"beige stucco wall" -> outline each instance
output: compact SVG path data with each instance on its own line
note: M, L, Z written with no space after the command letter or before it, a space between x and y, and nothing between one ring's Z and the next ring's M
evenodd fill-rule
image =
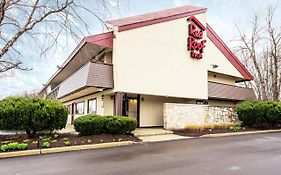
M114 83L114 91L119 91L144 94L166 96L189 98L207 99L207 59L206 54L204 54L205 58L201 60L197 60L190 57L190 53L187 49L188 27L187 17L175 20L156 24L148 26L115 33L116 37L113 44ZM195 15L206 26L206 18L205 14ZM204 34L206 39L206 31Z
M229 84L234 84L235 79L239 79L243 78L239 71L235 68L219 49L208 39L205 31L203 39L207 39L207 41L203 59L197 60L190 57L190 51L187 50L188 26L187 18L182 18L171 21L164 22L121 32L115 32L116 38L114 39L113 50L114 78L114 91L120 91L134 93L154 95L201 99L207 99L208 95L207 88L207 81L211 79L217 82ZM208 71L214 72L227 75L214 79L208 75ZM195 15L203 25L206 25L206 18L205 14ZM218 68L213 68L213 65L218 65Z
M171 103L187 103L185 104L191 103L195 104L195 101L190 99L176 98L169 97L157 96L141 95L140 106L140 127L159 126L163 126L163 104L168 102Z
M106 92L101 92L97 93L79 98L66 102L62 103L65 105L68 105L73 103L84 102L84 115L86 115L88 110L88 100L91 99L96 98L97 100L97 114L100 115L113 115L114 104L114 100L112 99L111 98L111 94L109 94ZM68 119L68 124L72 123L71 122L71 117L69 114ZM102 95L104 95L104 105L102 108ZM75 115L74 118L75 119L82 115Z
M220 73L236 77L243 78L243 77L240 73L231 63L224 55L214 44L209 38L207 38L206 49L206 50L205 54L207 55L208 63L208 70L214 72ZM213 65L217 65L218 66L217 68L213 68Z
M218 73L210 72L208 72L208 81L210 81L224 84L235 85L235 77L230 76Z

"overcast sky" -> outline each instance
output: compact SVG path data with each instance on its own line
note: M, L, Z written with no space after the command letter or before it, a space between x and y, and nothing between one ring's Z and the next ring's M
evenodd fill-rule
M237 25L244 31L249 30L249 24L254 13L258 13L262 17L265 13L267 3L280 4L276 14L281 14L280 12L281 0L121 0L118 5L118 8L114 0L108 0L111 5L111 15L105 18L121 18L155 11L185 5L191 5L205 7L207 8L207 21L221 38L225 41L230 48L234 47L235 43L234 41L238 34L235 25ZM57 65L61 65L62 63L72 51L76 47L77 43L65 36L60 42L58 47L53 54L47 55L41 55L36 51L28 48L28 44L25 44L25 48L23 49L24 55L28 55L23 61L27 67L32 68L32 70L26 72L18 71L14 71L12 75L5 77L0 77L0 98L2 97L19 94L26 90L40 89L43 83L45 83L57 69ZM95 34L103 32L103 29L100 23L92 17L89 17L89 23L92 33ZM87 3L87 7L91 8L95 8L95 4L91 4L92 1L88 0L84 0L83 3ZM276 25L281 26L280 22L276 21Z

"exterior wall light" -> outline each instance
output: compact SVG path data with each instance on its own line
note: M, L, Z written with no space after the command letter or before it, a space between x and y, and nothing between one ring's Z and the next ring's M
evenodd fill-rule
M212 68L215 69L219 67L218 65L214 64L212 64Z

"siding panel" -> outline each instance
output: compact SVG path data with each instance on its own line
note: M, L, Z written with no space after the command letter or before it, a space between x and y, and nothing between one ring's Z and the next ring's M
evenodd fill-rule
M212 82L208 82L208 95L209 99L225 99L236 100L240 101L243 100L256 99L253 89L249 88L240 87L236 86L218 83Z
M80 89L88 87L107 88L113 88L113 66L111 65L102 64L94 63L89 62L82 67L66 79L59 85L58 98L60 98L74 92L79 90Z

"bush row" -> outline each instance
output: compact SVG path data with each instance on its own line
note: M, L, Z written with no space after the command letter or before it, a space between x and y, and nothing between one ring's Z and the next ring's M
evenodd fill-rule
M246 101L244 102L243 102L238 105L236 110L238 115L239 120L245 125L247 126L251 126L259 124L270 124L275 125L281 121L281 102L263 101Z
M35 98L30 99L22 97L8 97L0 100L0 130L25 130L29 137L35 136L38 131L51 131L61 129L65 127L66 125L68 113L66 108L59 102L54 100Z
M77 132L81 135L105 134L125 134L129 133L134 130L137 126L137 122L134 118L121 116L108 116L90 115L87 115L79 117L74 121L74 127Z
M12 142L14 143L4 144L2 145L0 149L1 149L1 151L5 152L11 150L9 151L20 150L26 150L28 148L28 144L26 143L22 143Z

